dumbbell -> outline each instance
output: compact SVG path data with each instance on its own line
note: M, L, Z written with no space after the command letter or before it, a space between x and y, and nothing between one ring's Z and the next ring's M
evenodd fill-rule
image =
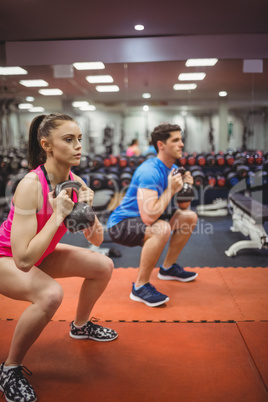
M226 183L228 187L232 187L236 185L239 181L239 179L236 172L235 172L231 170L227 171L225 171Z
M94 225L95 221L95 214L93 210L89 205L84 202L76 202L70 214L64 219L64 223L68 230L73 233L83 230ZM82 184L76 181L70 180L57 184L54 191L56 198L62 190L69 188L74 189L78 194L78 192Z
M216 183L218 187L224 187L226 184L226 179L224 175L220 172L217 172L216 175Z
M119 178L118 174L109 172L107 175L107 182L106 184L108 189L115 190L113 191L118 191L119 187Z
M187 164L190 166L194 166L196 163L196 158L194 154L190 155L188 155L187 158Z
M111 155L110 158L111 166L117 166L118 164L118 157Z
M234 157L231 153L227 153L226 155L225 153L225 159L226 165L231 166L233 165L234 161Z
M128 166L128 158L124 156L121 156L119 160L119 166L122 168L124 168Z
M185 166L187 163L187 155L188 154L184 153L183 154L179 159L177 164L181 166Z
M125 168L120 175L119 179L120 187L126 189L129 185L131 181L132 177L132 172L130 168Z
M217 182L215 175L211 172L207 172L206 176L207 182L210 187L215 187Z
M262 151L261 153L261 151L257 151L254 155L254 159L256 164L259 165L261 165L263 161Z
M206 162L207 166L215 166L216 162L215 157L214 155L210 153L211 154L207 154L206 157Z
M191 202L194 198L194 193L191 184L187 183L183 183L183 187L182 188L176 195L176 200L179 204ZM178 168L173 171L173 175L180 173L182 176L183 177L186 171L185 168L181 167Z
M137 156L133 155L134 156L129 157L128 161L128 165L133 168L136 168L137 166Z
M239 179L242 179L248 176L249 168L248 166L244 165L240 164L242 165L237 165L236 168L237 175Z
M89 185L91 189L95 191L95 190L99 190L105 188L106 184L106 179L105 174L98 172L90 174L90 183Z
M221 166L225 165L225 161L224 154L222 153L218 153L215 157L217 165L220 166Z
M103 157L100 155L96 155L93 159L90 165L91 170L98 170L103 167Z
M103 165L105 168L109 168L111 165L111 158L109 156L105 156L103 160Z
M246 160L248 165L253 165L255 161L254 159L254 155L253 155L250 153L246 153Z
M199 154L198 156L197 154L196 161L199 166L205 166L206 162L206 158L205 158L204 154Z

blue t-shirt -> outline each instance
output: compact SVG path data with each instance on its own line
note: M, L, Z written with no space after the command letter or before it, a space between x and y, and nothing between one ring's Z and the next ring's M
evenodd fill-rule
M151 158L143 162L135 171L128 189L123 199L120 204L111 214L107 223L107 229L126 219L140 216L137 199L137 194L138 188L145 188L157 191L159 198L167 187L168 181L168 176L172 168L178 168L174 164L170 170L158 157Z

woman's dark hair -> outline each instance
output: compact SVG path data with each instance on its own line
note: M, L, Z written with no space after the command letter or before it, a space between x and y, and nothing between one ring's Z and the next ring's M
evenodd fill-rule
M45 163L46 159L46 154L44 150L40 144L41 138L49 138L51 131L55 129L59 126L65 121L74 121L73 117L60 113L54 113L47 115L40 115L35 118L32 122L29 130L28 153L28 164L30 169L34 169L41 164Z
M158 148L157 143L159 140L165 143L170 136L171 132L178 131L182 131L180 126L176 125L177 124L171 125L173 124L164 123L154 128L154 130L151 135L151 139L152 143L155 148L157 153L158 153Z
M137 139L133 139L130 144L130 146L132 146L138 143L138 140Z

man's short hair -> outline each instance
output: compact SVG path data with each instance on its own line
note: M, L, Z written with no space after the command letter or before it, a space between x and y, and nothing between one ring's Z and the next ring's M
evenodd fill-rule
M171 132L178 131L182 131L180 126L175 124L173 124L163 123L154 128L154 130L151 135L152 144L153 144L155 148L157 153L158 153L158 148L157 143L159 140L165 143L170 136L171 134Z

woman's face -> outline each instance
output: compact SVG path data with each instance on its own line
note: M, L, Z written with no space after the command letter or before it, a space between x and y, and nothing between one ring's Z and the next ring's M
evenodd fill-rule
M57 161L71 166L75 166L79 165L80 161L82 148L81 146L82 134L80 129L76 122L72 121L64 121L54 130L51 133L49 141L49 150L52 155Z

